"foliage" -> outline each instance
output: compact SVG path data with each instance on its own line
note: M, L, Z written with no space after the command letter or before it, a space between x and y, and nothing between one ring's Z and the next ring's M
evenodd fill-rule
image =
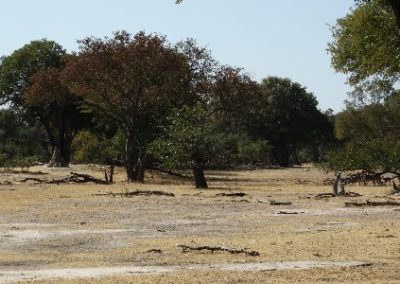
M298 151L307 146L312 145L319 146L330 142L333 128L326 114L321 113L317 107L317 101L313 94L307 92L304 87L287 79L275 77L270 77L263 80L262 85L263 104L259 104L259 109L256 118L259 118L254 123L253 135L268 141L274 147L272 152L274 160L281 166L288 166L292 157L296 160Z
M114 137L108 138L85 130L78 133L72 145L73 156L72 157L73 161L77 163L96 163L103 164L107 159L112 158L116 158L120 156L123 152L124 144L124 139L122 133L117 133Z
M272 146L268 145L268 141L260 139L253 139L245 135L239 135L236 137L237 149L237 154L232 157L233 161L233 166L246 167L254 168L255 167L260 167L269 166L271 163L270 156Z
M45 130L52 149L59 148L65 164L68 164L70 157L70 147L73 139L77 131L85 125L86 116L80 113L78 109L79 104L77 98L72 94L64 83L60 75L66 59L67 55L64 49L55 42L46 40L34 41L13 52L10 56L5 57L2 61L0 67L0 103L6 103L11 106L24 112L26 119L33 124L40 124Z
M0 166L23 164L17 161L21 161L25 158L33 157L37 161L45 158L48 154L46 153L42 143L43 143L45 139L44 134L39 128L31 127L22 120L16 112L10 109L2 109L0 112Z
M400 75L400 49L398 28L396 24L395 16L389 6L385 5L380 1L369 1L359 5L345 17L338 20L336 26L332 27L332 32L334 40L329 44L329 51L332 56L332 64L336 71L344 73L349 76L348 81L350 85L354 87L353 96L356 102L364 104L370 101L374 102L378 102L394 93L396 88L396 83Z
M234 133L250 133L255 123L257 118L264 119L259 115L266 105L266 103L261 95L261 90L259 84L253 80L249 75L244 73L242 69L229 67L230 66L223 66L218 69L215 75L213 90L213 95L211 99L212 106L215 110L218 122L223 127L231 129Z
M398 171L400 168L400 141L396 138L387 137L384 139L374 139L353 141L346 143L343 147L331 151L327 153L327 160L326 167L332 170L341 171L363 170L388 172L393 171Z
M80 53L69 60L67 67L66 75L74 92L83 98L85 108L97 116L104 117L117 123L126 138L127 147L126 156L128 180L132 181L140 179L140 170L143 166L146 145L152 138L148 136L154 134L153 128L159 118L164 116L166 110L173 104L182 104L182 74L186 74L188 67L184 57L168 44L165 37L154 34L146 35L143 31L133 36L123 31L115 33L113 38L104 40L92 38L87 38L81 41Z
M87 114L80 112L81 99L70 92L61 75L64 67L59 68L50 68L39 71L31 77L31 85L24 91L24 104L34 112L39 121L46 131L50 142L53 148L58 148L64 161L68 164L70 160L71 152L71 146L74 138L78 131L85 127L90 122L90 118Z
M336 170L353 170L360 169L374 171L394 171L400 169L400 130L400 118L399 105L400 95L395 95L388 99L384 103L372 104L357 108L352 107L337 115L335 129L337 137L342 141L342 146L332 151L327 154L327 167Z
M216 167L223 168L229 165L234 153L237 151L236 146L236 139L235 135L221 131L213 120L210 111L200 104L192 108L185 107L175 113L176 114L168 118L168 123L164 129L164 136L153 142L150 148L153 155L159 160L163 167L170 169L180 169L191 168L195 166L205 169L205 168Z
M56 42L43 39L38 41L33 41L19 49L15 51L9 56L4 57L1 61L0 68L0 104L4 104L7 103L15 107L21 107L24 105L23 96L25 90L31 83L31 77L39 71L45 70L49 68L56 68L60 67L66 54L65 50L58 44Z

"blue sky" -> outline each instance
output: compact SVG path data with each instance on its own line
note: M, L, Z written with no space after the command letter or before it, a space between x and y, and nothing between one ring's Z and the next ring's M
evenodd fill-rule
M89 36L103 37L111 35L114 30L126 30L132 34L142 30L165 34L172 43L189 37L195 38L201 46L207 46L220 63L243 68L258 81L268 76L276 76L287 77L302 84L315 94L323 110L331 108L337 111L341 110L349 88L345 83L346 79L344 75L335 73L330 66L330 57L326 51L327 45L331 38L329 26L335 23L336 19L345 15L354 4L352 0L186 0L180 5L175 5L173 0L15 0L11 1L2 1L0 21L0 56L8 54L32 40L44 38L55 40L71 52L78 49L77 40Z

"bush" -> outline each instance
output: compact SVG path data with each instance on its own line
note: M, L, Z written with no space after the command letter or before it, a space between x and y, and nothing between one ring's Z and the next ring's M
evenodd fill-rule
M102 137L93 133L89 131L80 131L75 138L72 145L72 161L76 163L104 163L107 158L114 158L119 157L123 154L124 144L124 139L122 135L118 133L113 137L109 139Z

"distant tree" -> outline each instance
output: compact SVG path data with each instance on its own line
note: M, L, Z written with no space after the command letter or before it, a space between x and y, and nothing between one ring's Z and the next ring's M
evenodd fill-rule
M308 145L314 143L329 131L333 131L329 126L329 121L317 108L318 103L315 97L299 84L286 79L275 77L269 77L264 79L261 85L264 98L264 105L260 105L259 117L262 120L255 123L256 127L253 131L266 140L273 146L273 159L281 166L288 166L292 157L295 162L299 162L297 154L299 150Z
M43 146L45 138L45 133L36 127L32 127L24 121L18 113L11 109L0 109L0 166L16 166L27 159L38 161L48 156Z
M331 170L340 171L351 171L362 170L370 172L393 173L400 173L400 143L398 138L388 136L384 138L376 138L368 139L360 138L356 140L349 141L338 148L332 150L327 153L326 162L326 167Z
M163 137L153 142L151 146L151 151L164 168L171 169L184 169L191 168L194 176L196 188L207 188L208 186L204 173L204 170L211 167L225 167L237 152L237 145L236 136L220 129L213 119L212 115L212 111L205 106L200 104L192 108L185 107L178 111L168 119L168 123L165 128Z
M244 73L242 69L229 67L230 66L223 66L217 70L214 81L213 94L211 101L220 123L225 127L232 129L231 131L248 133L254 124L255 116L259 115L259 107L263 104L261 92L261 89L258 83L252 80L250 76Z
M209 102L211 98L213 90L213 82L218 66L210 51L205 48L199 46L195 40L189 38L176 44L175 47L177 51L185 60L187 67L181 75L182 85L181 83L182 90L181 91L187 99L192 99L192 101L185 100L185 103L194 105L197 101Z
M83 98L86 109L97 116L104 117L118 124L126 139L126 170L129 181L143 181L146 156L146 144L152 140L152 136L157 125L157 120L164 116L167 108L174 104L182 104L182 77L187 69L186 59L169 45L164 37L154 34L147 35L141 32L133 36L123 31L115 33L113 38L103 40L92 38L87 38L81 41L80 52L69 61L66 75L74 92Z
M383 103L378 103L356 108L351 106L336 116L335 132L337 137L341 143L337 148L329 152L327 156L327 162L328 168L339 171L363 170L374 171L400 171L400 95L394 95L388 99Z

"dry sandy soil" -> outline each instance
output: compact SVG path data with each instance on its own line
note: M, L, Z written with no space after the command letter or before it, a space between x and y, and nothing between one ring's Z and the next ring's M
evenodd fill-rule
M72 184L40 184L34 181L21 182L26 176L47 180L68 176L69 169L54 170L36 166L27 173L1 171L0 176L0 283L32 282L43 283L254 283L400 283L400 206L346 207L344 202L372 200L400 200L399 196L390 195L390 187L355 186L347 188L364 196L358 197L315 198L316 194L330 192L330 186L323 184L323 180L333 176L312 168L277 169L252 171L208 172L211 189L200 191L193 188L190 180L181 180L153 172L149 173L145 184L125 184L123 172L119 170L115 185ZM246 248L259 252L259 256L201 251L183 252L179 244L194 246L206 245L242 249ZM176 197L160 196L138 196L130 198L103 194L129 192L136 190L158 190L174 193ZM101 168L92 166L73 166L73 171L102 176ZM248 195L241 197L215 196L220 193L244 192ZM277 202L291 202L291 205L270 205L273 200Z

